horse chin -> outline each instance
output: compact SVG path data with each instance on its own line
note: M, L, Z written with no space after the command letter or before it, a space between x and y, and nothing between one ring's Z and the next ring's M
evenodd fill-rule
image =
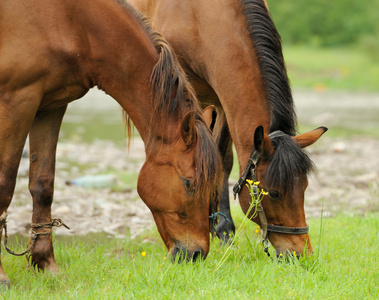
M188 247L184 246L179 243L178 242L169 252L169 254L172 262L176 262L180 263L185 261L186 262L192 262L194 263L200 261L205 260L206 257L208 253L208 251L204 251L201 247L197 247L196 246L194 250L189 250Z
M313 248L311 244L308 235L306 238L301 240L301 241L291 239L290 241L284 241L280 243L277 241L273 245L275 248L276 256L279 257L287 257L285 258L294 257L305 257L313 254L314 252ZM303 245L303 247L299 247L298 245ZM300 236L299 236L295 238L300 238Z

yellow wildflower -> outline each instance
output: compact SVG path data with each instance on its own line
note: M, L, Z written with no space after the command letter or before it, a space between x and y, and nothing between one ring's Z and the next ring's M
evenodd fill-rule
M164 257L164 261L165 260L168 258Z
M282 257L283 255L281 252L279 256Z
M255 184L254 183L254 181L249 179L246 179L247 182L251 185Z
M264 195L268 195L269 193L263 190L260 192Z
M255 183L254 181L254 185L258 186L260 183L260 181L256 181Z
M296 256L296 251L293 251L293 256Z
M141 254L144 258L146 256L146 252L144 250L142 253L141 251Z
M261 231L258 229L256 229L255 232L258 233Z

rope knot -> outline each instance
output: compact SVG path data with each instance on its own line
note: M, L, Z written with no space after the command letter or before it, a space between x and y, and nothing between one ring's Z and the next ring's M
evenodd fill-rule
M63 226L67 229L70 230L70 229L60 218L56 218L52 220L51 225L56 227L60 227Z

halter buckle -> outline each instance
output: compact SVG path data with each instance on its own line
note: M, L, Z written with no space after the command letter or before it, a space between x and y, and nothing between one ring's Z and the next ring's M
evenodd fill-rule
M233 189L234 200L236 200L236 198L237 194L241 191L242 187L242 185L245 181L250 171L252 176L252 180L256 181L256 168L260 157L259 152L255 149L254 149L251 154L248 161L247 165L242 175L234 186Z

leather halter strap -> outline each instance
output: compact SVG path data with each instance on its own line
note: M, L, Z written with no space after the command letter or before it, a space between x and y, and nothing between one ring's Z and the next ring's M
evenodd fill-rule
M242 186L246 179L250 171L251 173L251 179L255 181L256 181L256 170L257 164L260 158L259 152L255 149L254 149L251 154L248 161L247 165L242 175L234 186L233 189L234 198L235 200L238 193L239 193L242 188ZM269 134L268 136L271 140L278 137L286 135L285 133L279 130L278 130Z
M309 226L301 227L290 227L273 225L269 225L263 207L261 203L259 203L257 209L259 220L260 218L262 233L262 241L265 247L265 252L268 253L267 244L268 232L296 235L306 234L309 230ZM233 188L234 199L236 199L236 195L240 192L245 181L250 172L252 181L257 181L256 173L256 169L260 156L257 150L254 149L249 159L246 167L242 175L238 181ZM287 135L283 132L279 130L269 133L268 137L272 140L279 137Z
M290 234L299 235L308 233L309 229L309 226L301 227L288 227L273 225L268 225L268 226L267 230L270 232L283 233Z
M244 183L250 171L252 174L252 180L256 180L256 173L255 175L256 167L260 157L258 152L255 148L251 154L248 161L247 165L242 175L234 186L233 189L233 193L235 201L236 199L237 194L241 191L243 183Z

